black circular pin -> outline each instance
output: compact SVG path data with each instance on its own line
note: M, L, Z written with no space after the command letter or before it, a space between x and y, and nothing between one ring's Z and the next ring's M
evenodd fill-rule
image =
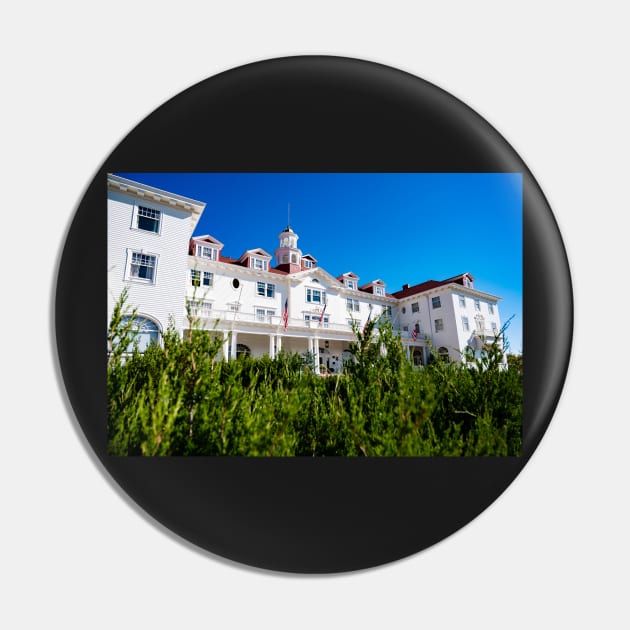
M570 355L573 319L571 280L563 243L549 205L524 162L492 126L458 99L422 79L379 64L337 57L291 57L255 63L210 78L186 90L151 113L105 159L79 205L64 246L57 284L55 323L60 366L70 402L91 447L117 483L142 509L180 536L210 552L248 565L289 572L328 573L372 567L416 553L452 534L488 507L520 472L544 434L561 393ZM91 304L90 318L76 304Z

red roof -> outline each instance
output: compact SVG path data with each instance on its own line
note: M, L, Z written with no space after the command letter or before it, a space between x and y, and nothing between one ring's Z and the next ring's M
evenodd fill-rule
M470 274L465 273L460 275L446 279L441 281L431 280L412 286L408 286L399 291L393 293L392 296L398 299L400 299L424 292L425 291L438 287L450 284L459 284L464 286L464 276L468 275L470 278Z

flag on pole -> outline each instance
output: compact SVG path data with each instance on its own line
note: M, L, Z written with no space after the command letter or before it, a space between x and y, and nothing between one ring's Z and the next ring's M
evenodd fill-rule
M369 322L370 322L371 318L371 312L370 312L366 321L363 328L363 333L365 333L367 327Z
M285 331L288 325L288 298L286 298L284 307L282 315L282 320L284 327Z
M326 309L327 304L324 304L324 309L323 307L321 314L320 313L319 323L321 324L323 322L324 316Z
M414 327L411 332L411 336L414 341L418 340L417 339L418 333L415 327Z

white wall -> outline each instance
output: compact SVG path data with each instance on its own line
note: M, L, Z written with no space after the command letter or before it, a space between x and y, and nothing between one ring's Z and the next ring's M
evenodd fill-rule
M129 288L128 305L138 307L139 314L145 315L155 320L164 331L169 325L169 317L173 317L177 330L181 331L186 282L187 246L191 231L191 214L153 201L141 201L141 205L162 211L159 234L133 228L132 222L134 206L138 198L118 191L108 190L108 322L115 303L125 287ZM158 256L155 281L152 285L126 279L128 249Z

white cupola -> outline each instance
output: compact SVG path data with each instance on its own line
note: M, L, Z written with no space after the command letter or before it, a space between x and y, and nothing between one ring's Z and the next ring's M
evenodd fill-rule
M287 226L279 235L279 246L275 251L276 267L289 273L294 273L302 270L302 252L297 246L298 236L288 224Z

